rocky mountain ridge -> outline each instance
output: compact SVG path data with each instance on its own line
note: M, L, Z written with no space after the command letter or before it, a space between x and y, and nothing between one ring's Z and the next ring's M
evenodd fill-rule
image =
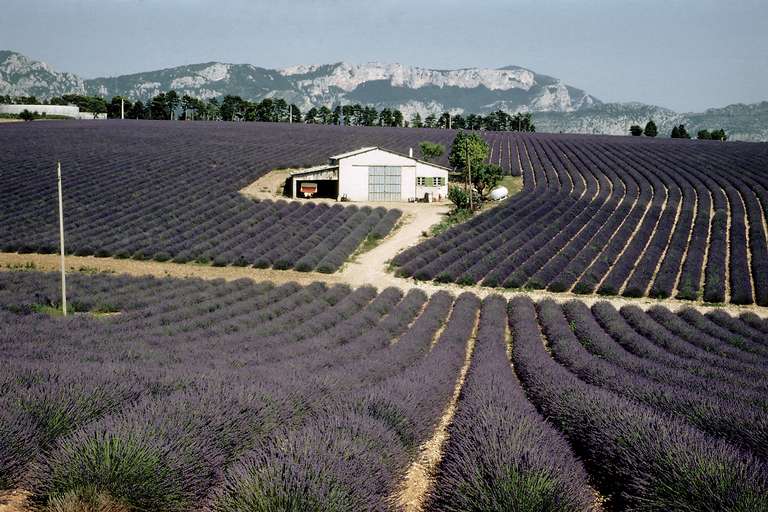
M663 135L675 124L686 124L692 133L701 128L723 128L735 139L759 141L768 140L768 101L750 105L736 104L699 113L679 113L661 107L639 103L605 103L584 91L555 78L517 66L444 70L430 69L391 63L372 62L365 64L338 63L315 65L298 65L277 69L268 69L249 64L210 62L120 76L85 79L71 73L58 72L47 64L10 51L0 51L0 95L22 96L33 95L43 99L68 93L97 95L107 97L119 95L145 102L157 94L171 89L200 98L213 98L231 94L255 101L268 97L283 97L305 111L314 106L360 103L378 108L398 108L408 120L415 113L425 116L431 113L485 113L499 109L509 112L534 112L538 131L586 133L626 134L630 124L643 124L652 117Z

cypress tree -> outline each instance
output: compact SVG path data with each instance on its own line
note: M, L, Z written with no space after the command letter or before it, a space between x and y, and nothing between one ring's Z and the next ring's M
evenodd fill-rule
M644 131L644 135L650 137L656 137L658 133L658 129L654 121L653 120L649 120L645 127Z

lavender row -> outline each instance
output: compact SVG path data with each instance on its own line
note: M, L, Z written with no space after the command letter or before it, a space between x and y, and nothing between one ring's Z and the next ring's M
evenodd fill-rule
M611 501L612 507L647 510L705 510L760 509L768 507L768 467L757 458L723 441L713 438L684 422L582 381L554 361L546 352L534 305L528 298L519 297L509 303L510 326L514 335L513 360L530 399L568 438L578 454L585 459L599 489ZM548 343L558 343L559 331L544 330Z
M463 387L455 416L448 432L449 436L426 509L438 511L491 510L537 510L560 511L593 510L594 500L587 483L587 473L575 457L565 439L538 414L526 397L508 361L506 351L506 302L499 295L484 299L473 358Z
M399 254L394 260L401 275L422 279L513 288L532 288L612 295L669 297L716 302L768 305L768 245L765 224L768 186L761 170L766 164L766 156L755 144L712 145L698 141L640 141L624 138L529 134L515 134L516 144L524 149L524 190L501 205Z

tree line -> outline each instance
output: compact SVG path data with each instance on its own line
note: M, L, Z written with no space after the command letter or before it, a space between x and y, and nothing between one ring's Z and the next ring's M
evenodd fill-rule
M201 99L186 94L181 96L173 90L156 94L149 102L135 101L119 96L112 97L110 101L94 96L66 95L42 102L33 96L21 97L0 96L0 103L76 105L83 111L98 113L106 113L108 118L121 118L121 113L131 119L184 120L204 120L282 122L331 125L444 128L495 131L511 131L536 132L532 113L518 113L512 114L499 110L484 115L476 114L463 115L446 112L439 115L431 114L423 117L417 112L408 120L399 109L384 108L379 111L375 107L362 105L358 103L344 105L313 107L303 114L298 106L280 98L266 98L260 101L250 101L235 95L226 95L222 98Z
M656 137L658 134L658 128L653 120L649 120L646 124L644 128L639 125L631 125L629 131L632 136L639 136ZM729 138L723 128L710 131L705 129L697 131L697 139L704 140L716 140L725 141ZM680 124L673 126L670 134L670 138L692 139L684 124Z

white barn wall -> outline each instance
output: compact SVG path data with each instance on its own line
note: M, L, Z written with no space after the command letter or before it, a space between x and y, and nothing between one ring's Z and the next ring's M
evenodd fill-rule
M444 169L432 166L422 162L417 162L416 167L416 177L443 177L443 185L430 187L424 186L415 186L415 197L422 199L426 193L430 193L436 199L440 196L444 201L447 197L448 191L448 171ZM414 179L414 186L416 181L415 179Z
M448 171L410 158L378 149L373 150L343 158L339 160L339 197L345 196L352 201L368 201L368 166L397 166L402 168L401 181L401 199L405 201L417 198L422 198L426 192L431 192L434 197L441 195L444 199L447 195L447 185ZM445 185L441 187L416 187L416 176L443 177Z

